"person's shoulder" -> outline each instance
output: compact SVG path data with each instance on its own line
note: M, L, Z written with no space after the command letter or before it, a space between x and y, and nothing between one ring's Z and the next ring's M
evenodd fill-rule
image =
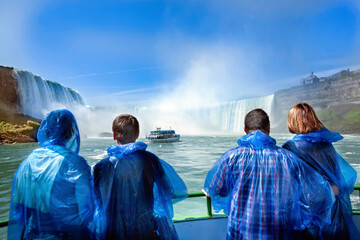
M237 146L235 147L230 149L226 151L223 155L237 155L256 149L249 146Z
M67 155L65 157L65 163L66 161L69 165L69 167L75 168L83 170L90 170L90 167L88 163L85 158L71 151L69 151Z
M101 160L97 163L95 164L94 169L98 169L103 167L104 166L109 165L107 164L111 164L110 159L109 161L109 157L107 157Z
M226 159L231 159L236 158L242 154L249 149L247 147L237 146L228 150L224 153L222 155L219 160L222 161Z
M278 157L283 159L286 160L289 165L296 165L302 162L297 155L293 152L294 148L294 147L290 146L294 144L294 142L289 142L289 144L287 145L284 144L283 147L279 147L277 151L277 153Z
M158 157L153 153L149 151L145 150L136 150L138 151L134 152L134 154L138 154L147 159L158 159Z

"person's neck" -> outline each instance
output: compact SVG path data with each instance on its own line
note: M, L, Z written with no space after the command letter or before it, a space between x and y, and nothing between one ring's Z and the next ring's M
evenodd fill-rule
M264 133L265 134L270 135L270 132L265 132L259 129L255 130L251 130L245 133L248 134L252 133L258 130Z
M132 143L135 143L135 141L123 143L119 141L117 141L117 145L124 145Z

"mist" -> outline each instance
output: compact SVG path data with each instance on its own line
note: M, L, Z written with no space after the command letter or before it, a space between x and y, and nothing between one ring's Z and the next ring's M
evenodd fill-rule
M140 136L144 137L157 127L164 129L174 129L178 133L188 135L218 135L243 133L243 125L245 114L255 108L263 108L271 114L272 108L272 92L265 91L266 85L262 88L254 78L256 72L252 66L256 66L254 58L239 49L216 44L207 46L197 46L193 44L191 48L178 54L176 59L170 63L178 67L178 75L168 80L169 84L164 86L149 88L148 92L156 92L145 99L146 93L142 89L110 94L103 96L103 101L107 98L108 105L94 106L78 113L79 124L89 136L97 136L101 132L111 132L112 121L118 115L126 113L136 116L140 123ZM123 103L116 99L134 99L139 98L144 100L139 104L131 105ZM264 98L266 94L270 96Z

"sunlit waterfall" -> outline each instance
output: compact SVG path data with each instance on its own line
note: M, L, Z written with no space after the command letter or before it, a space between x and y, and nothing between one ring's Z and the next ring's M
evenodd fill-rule
M269 96L245 99L237 100L228 102L224 102L198 107L183 107L179 108L174 106L173 108L143 107L139 107L135 109L135 113L142 121L147 132L157 127L169 128L170 126L182 133L185 134L195 135L223 133L243 133L245 115L250 111L256 108L261 108L269 114L270 120L273 112L273 103L274 95L269 95Z
M204 108L200 110L200 117L208 122L212 126L220 128L220 130L232 132L239 132L243 131L245 115L250 111L256 108L260 108L269 114L270 119L272 115L273 105L273 101L274 95L269 95L269 96L253 98L239 100L222 103L215 104L212 106Z
M21 113L40 119L44 117L46 113L52 110L60 108L70 108L77 105L84 105L84 101L78 92L72 89L66 87L56 82L45 80L39 76L34 75L30 72L22 70L18 70L14 69L14 76L17 80L18 84L18 88L20 100Z

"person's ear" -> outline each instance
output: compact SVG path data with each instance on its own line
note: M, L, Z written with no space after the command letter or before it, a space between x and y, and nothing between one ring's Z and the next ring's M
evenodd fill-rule
M245 126L244 127L244 131L247 135L248 134Z
M116 139L117 141L115 133L113 133L113 138L116 142Z
M267 135L270 135L270 124L269 124L266 130L267 130Z

